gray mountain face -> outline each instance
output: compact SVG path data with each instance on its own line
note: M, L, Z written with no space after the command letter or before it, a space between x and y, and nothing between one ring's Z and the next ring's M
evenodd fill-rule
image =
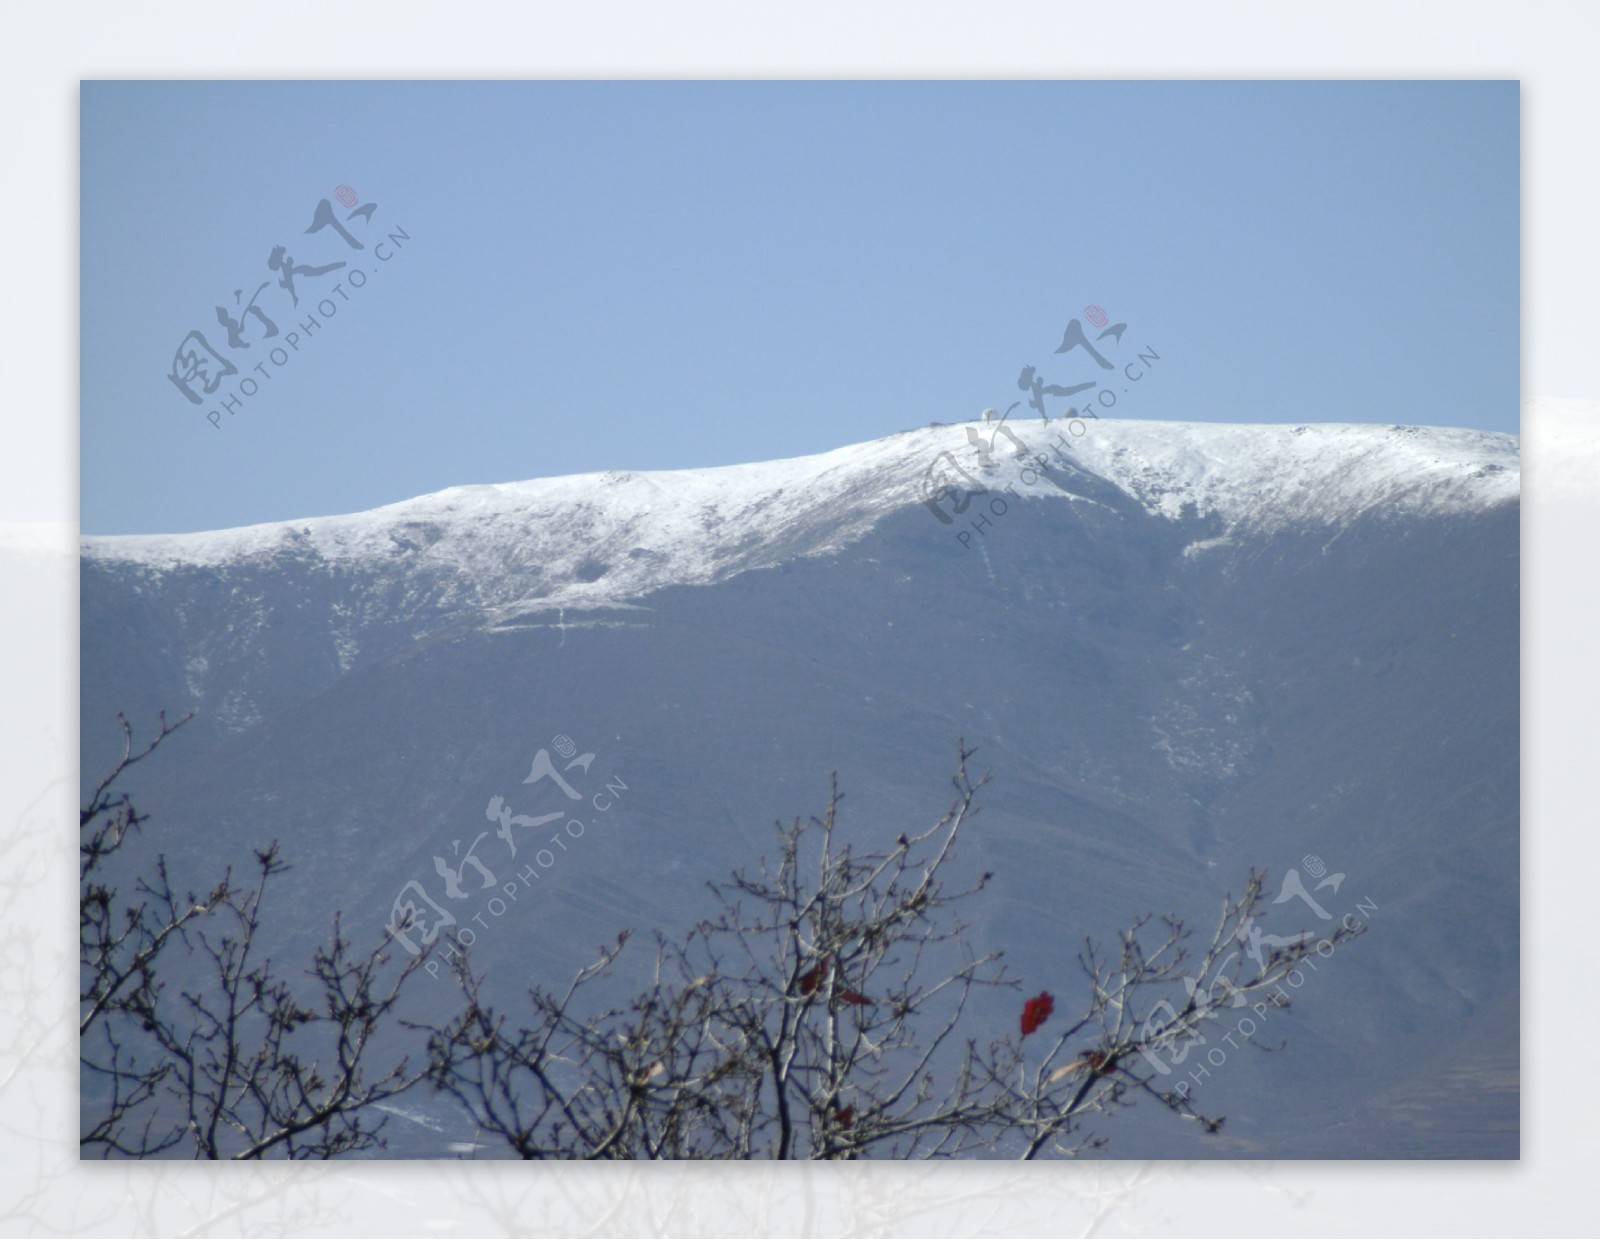
M82 776L91 783L115 753L114 715L194 710L197 718L130 781L150 836L197 885L276 838L295 867L275 893L275 959L304 960L339 910L359 943L377 943L403 890L456 918L499 996L568 974L623 928L673 933L707 911L703 884L770 849L773 821L820 812L837 771L847 832L879 844L944 812L959 737L979 750L970 766L993 774L959 861L996 879L971 915L978 946L1001 949L1025 987L1073 1005L1084 935L1110 936L1140 913L1176 912L1207 934L1223 895L1263 866L1284 898L1279 934L1356 916L1369 932L1319 963L1260 1036L1277 1054L1215 1039L1181 1065L1206 1111L1229 1118L1217 1137L1146 1105L1107 1128L1113 1157L1515 1157L1518 1147L1518 459L1514 438L1418 428L1099 424L1077 440L1036 424L1016 429L1029 454L984 426L931 428L801 461L673 474L609 475L454 490L376 512L204 535L85 541L82 587ZM473 1135L447 1105L420 1091L397 1108L394 1154L435 1155ZM455 998L447 982L420 975L416 1003L441 1015ZM974 1017L980 1038L1015 1023L1010 1000Z

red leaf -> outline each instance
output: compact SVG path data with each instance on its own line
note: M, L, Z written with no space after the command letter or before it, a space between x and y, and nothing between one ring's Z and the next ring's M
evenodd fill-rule
M847 1130L853 1127L855 1107L845 1107L834 1111L834 1118L841 1128Z
M1041 992L1038 996L1025 1000L1021 1017L1021 1033L1024 1038L1036 1031L1049 1019L1054 1009L1054 998L1047 992Z
M800 977L798 983L799 992L803 995L810 995L815 991L824 978L831 965L831 957L825 956L819 963Z
M832 960L831 955L822 957L818 964L797 979L797 989L802 996L813 995L827 980L832 970ZM838 992L837 997L840 1001L862 1006L871 1006L875 1002L853 990L846 989Z

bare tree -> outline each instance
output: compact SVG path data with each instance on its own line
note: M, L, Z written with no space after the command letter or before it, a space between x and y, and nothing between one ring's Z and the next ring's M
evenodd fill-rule
M164 853L155 858L152 874L134 879L131 894L121 893L108 872L146 820L114 786L130 767L146 759L189 718L170 724L162 714L157 736L136 750L131 725L122 716L123 754L80 811L80 1145L82 1152L106 1157L329 1158L381 1144L382 1117L373 1108L417 1081L404 1059L372 1071L374 1037L395 1024L398 995L417 962L392 967L382 946L365 956L354 952L335 918L330 943L314 952L306 981L282 977L260 953L268 885L287 870L275 844L255 853L249 882L236 882L231 869L203 896L174 888Z
M1214 1133L1222 1125L1190 1107L1190 1079L1176 1069L1208 1028L1250 1003L1257 1013L1288 1001L1281 984L1314 953L1326 954L1362 928L1262 940L1255 923L1267 913L1262 875L1250 874L1241 896L1225 898L1210 937L1197 947L1179 919L1142 919L1106 947L1089 939L1079 955L1083 993L1069 1017L1048 990L1025 998L996 951L977 951L962 910L986 890L991 874L958 878L955 848L988 776L973 782L960 748L950 809L932 827L871 848L844 839L836 783L821 817L777 826L774 854L709 886L713 910L680 939L655 935L648 984L625 1004L604 1004L628 931L559 990L532 989L528 1016L515 1020L491 1006L463 951L455 964L465 1003L453 1019L426 1026L427 1066L371 1062L417 1027L399 1019L400 990L422 960L353 952L338 923L303 975L284 977L262 956L268 889L287 869L274 845L255 853L248 883L228 872L202 897L175 889L164 855L122 896L111 873L137 870L123 851L146 821L114 786L182 725L162 718L158 735L139 750L124 718L122 756L82 809L80 824L82 1150L108 1157L331 1158L383 1144L380 1105L423 1079L464 1107L483 1131L521 1158L903 1158L1070 1155L1105 1144L1100 1118L1145 1097ZM1000 1001L1018 1018L1015 1033L978 1038Z
M1088 940L1079 958L1085 989L1074 1015L1031 1044L1055 1018L1056 998L1046 990L1018 1005L1017 1033L982 1043L967 1031L979 993L1020 992L995 952L975 951L960 909L982 893L992 875L954 881L955 844L987 777L971 781L961 746L950 810L931 828L870 850L840 840L836 783L822 817L778 826L775 856L710 887L716 910L679 941L656 935L650 982L628 1005L591 1004L629 939L626 932L561 990L532 989L531 1018L520 1024L491 1006L463 951L455 966L466 1004L455 1019L428 1029L430 1082L465 1107L482 1130L521 1158L928 1158L980 1153L1025 1157L1076 1154L1106 1141L1093 1120L1145 1097L1214 1133L1222 1124L1191 1109L1187 1077L1166 1081L1203 1030L1252 1000L1283 1007L1282 982L1314 952L1348 941L1362 926L1340 926L1323 939L1304 934L1252 955L1236 948L1265 910L1262 875L1250 874L1242 895L1225 899L1210 938L1197 950L1181 920L1142 920L1120 935L1112 951Z

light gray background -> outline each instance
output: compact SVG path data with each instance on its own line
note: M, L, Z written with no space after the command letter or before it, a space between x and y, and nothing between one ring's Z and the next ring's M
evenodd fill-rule
M1519 77L1524 81L1525 393L1600 397L1594 309L1597 93L1591 70L1599 19L1593 6L1352 3L1292 10L1266 4L1071 6L1059 2L961 10L950 4L814 5L783 21L729 5L603 6L584 14L457 4L453 29L415 3L228 9L215 3L7 10L0 22L0 86L11 191L0 200L7 239L7 448L0 458L6 704L0 741L0 873L7 900L0 999L10 1031L0 1041L0 1231L22 1233L457 1234L608 1232L1023 1234L1101 1233L1506 1235L1587 1233L1593 1221L1592 1170L1600 1145L1586 1092L1599 1006L1588 974L1574 966L1591 931L1596 843L1592 704L1600 695L1593 533L1600 525L1600 478L1578 476L1559 500L1541 496L1536 441L1529 439L1525 614L1524 1161L1499 1165L1270 1164L1257 1166L896 1167L697 1169L408 1166L256 1169L222 1176L200 1166L77 1167L68 894L75 877L64 831L76 782L76 562L76 81L83 76L693 75Z

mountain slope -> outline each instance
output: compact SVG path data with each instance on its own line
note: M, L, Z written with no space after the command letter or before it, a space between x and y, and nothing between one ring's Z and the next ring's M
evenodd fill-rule
M485 811L496 795L523 814L551 808L523 780L535 751L562 735L592 753L582 824L519 907L486 924L478 956L501 985L557 976L623 926L671 930L699 913L704 880L761 851L772 819L817 811L831 770L840 772L848 829L871 834L937 818L957 736L996 774L963 862L998 875L975 931L1028 980L1070 994L1078 943L1152 909L1204 919L1250 865L1282 873L1312 853L1346 876L1335 913L1370 905L1371 934L1338 955L1283 1017L1284 1055L1235 1055L1204 1087L1231 1125L1211 1142L1147 1114L1114 1134L1117 1155L1502 1156L1515 1152L1518 816L1518 449L1513 437L1423 428L1102 422L1071 438L1058 423L1014 427L1029 456L988 427L933 427L797 461L661 474L596 475L448 491L371 512L199 535L85 540L82 589L84 777L104 766L114 711L196 710L196 727L147 774L142 803L196 870L273 837L301 866L286 893L286 948L304 949L337 908L379 933L397 891L476 847L498 878L515 870ZM928 473L963 490L930 497ZM587 800L612 783L606 811Z

